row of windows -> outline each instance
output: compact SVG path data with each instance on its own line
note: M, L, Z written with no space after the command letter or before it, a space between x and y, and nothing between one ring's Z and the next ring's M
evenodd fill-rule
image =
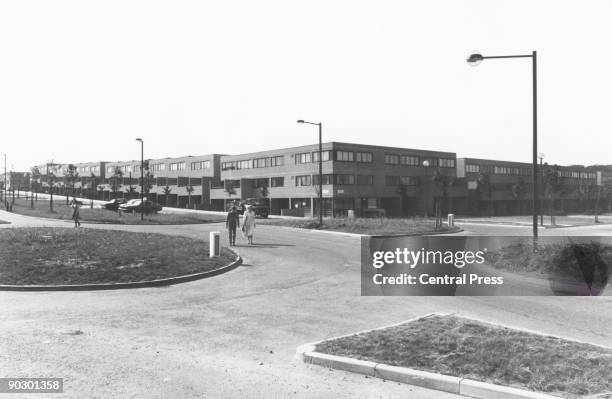
M272 157L265 157L253 159L235 161L231 161L223 162L221 166L223 170L246 169L256 168L275 167L284 165L284 156L274 156Z
M169 170L172 171L178 171L185 170L185 162L183 161L179 162L171 163L169 165Z
M418 178L413 176L385 176L385 185L388 186L401 186L399 185L408 186L417 186L418 184Z
M466 164L465 169L467 173L491 173L504 175L527 176L531 176L532 172L533 171L529 168L507 167L488 165ZM561 177L579 179L596 179L596 173L592 172L582 172L566 170L563 170L558 172Z
M370 175L363 175L327 174L323 176L323 184L350 185L374 185L374 176ZM418 177L410 176L385 176L385 185L390 186L398 186L402 185L409 186L417 186L419 181ZM295 186L303 186L318 185L319 179L318 175L304 175L295 177Z
M204 161L200 161L192 162L191 165L191 170L198 170L205 169L209 169L211 164L209 159Z
M86 166L84 167L80 167L78 168L78 172L81 174L87 174L91 173L98 174L100 169L99 170L99 166Z
M433 167L450 168L455 168L455 159L451 158L424 158L422 164L419 156L389 154L385 154L384 159L385 164L393 165L416 166L425 166L425 162L427 162L427 166Z
M582 172L565 170L561 170L558 174L562 177L578 179L596 179L597 174L594 172Z

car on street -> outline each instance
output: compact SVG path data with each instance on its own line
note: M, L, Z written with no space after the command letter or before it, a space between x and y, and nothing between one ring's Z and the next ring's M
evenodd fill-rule
M259 200L254 198L249 198L243 201L231 203L229 206L230 210L232 206L236 206L237 212L241 215L243 215L245 211L247 206L251 206L254 210L257 217L267 218L269 214L269 207L263 203Z
M102 204L101 207L108 210L117 211L119 207L122 204L124 204L128 201L124 199L113 199L109 201Z
M133 199L126 203L119 205L119 210L123 212L141 212L144 210L145 213L155 213L161 211L162 206L155 202L149 200Z

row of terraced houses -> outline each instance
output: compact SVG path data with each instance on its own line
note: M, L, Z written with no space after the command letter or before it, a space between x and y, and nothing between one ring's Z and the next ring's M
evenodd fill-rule
M322 206L326 216L344 215L351 209L358 215L380 215L392 216L433 214L435 201L440 201L445 211L460 214L482 214L505 215L531 212L532 164L485 159L457 158L456 153L334 142L323 143L322 160L323 167ZM319 207L318 144L236 155L216 154L147 160L149 171L154 177L147 198L168 206L215 210L226 210L229 203L250 198L259 198L269 204L271 214L316 215ZM116 197L137 198L139 194L140 160L133 161L74 163L78 175L74 188L79 195L107 200ZM582 211L593 204L592 188L602 183L602 172L592 167L566 166L555 171L563 179L565 190L553 203L567 212ZM47 163L38 166L42 191L48 191L50 185L61 186L68 164ZM445 176L448 184L444 191L433 179L434 175ZM117 170L121 171L122 177L118 180Z

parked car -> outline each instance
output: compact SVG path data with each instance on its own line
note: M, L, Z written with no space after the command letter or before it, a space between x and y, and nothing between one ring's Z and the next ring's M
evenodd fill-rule
M237 212L241 215L243 215L245 211L247 206L252 206L255 212L256 216L263 218L267 218L269 214L269 207L257 199L251 198L245 200L238 203L231 203L229 206L230 210L232 206L236 206Z
M101 205L103 209L111 210L116 212L121 204L124 204L128 201L124 199L113 199L107 202L106 202Z
M148 200L132 199L126 203L119 205L119 210L123 212L142 212L144 208L144 213L155 213L162 210L162 206L155 202Z

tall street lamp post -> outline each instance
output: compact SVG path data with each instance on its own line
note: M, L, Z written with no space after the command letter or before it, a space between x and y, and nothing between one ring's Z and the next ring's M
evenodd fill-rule
M143 190L144 184L144 172L143 168L144 164L143 153L143 145L144 147L143 140L140 138L136 138L136 141L139 141L141 144L141 166L140 164L141 177L140 184L141 188L140 192L141 206L141 220L145 219L144 218L144 207L145 209L144 200L144 188ZM130 183L131 185L131 180Z
M322 187L323 187L322 156L322 122L315 123L302 120L298 120L297 123L306 124L317 125L319 129L319 149L318 153L319 167L319 225L322 226L323 224L323 191Z
M536 51L532 51L532 54L520 55L492 56L484 56L478 53L471 54L467 60L470 65L478 65L485 59L521 58L532 58L532 99L533 115L532 160L532 175L533 195L532 199L533 217L532 223L534 244L537 244L538 230L539 197L538 188L538 169L537 160L538 156L537 147L537 55Z

